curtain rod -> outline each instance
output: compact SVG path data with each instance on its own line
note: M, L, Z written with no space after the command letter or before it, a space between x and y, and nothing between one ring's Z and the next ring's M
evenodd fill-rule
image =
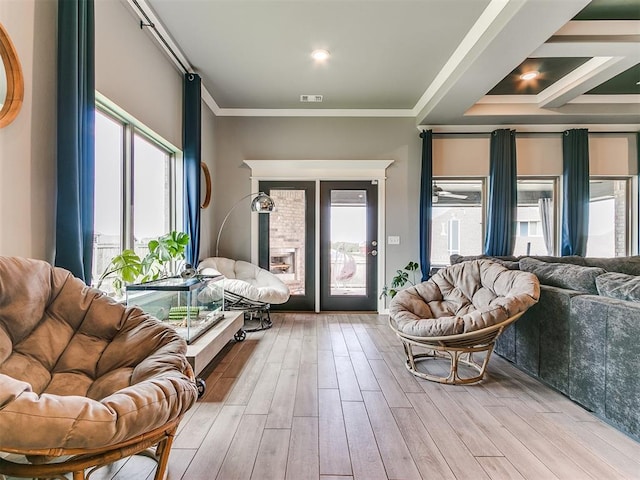
M492 132L481 131L477 132L435 132L431 131L434 136L439 135L437 136L456 135L460 136L469 135L484 135L489 136ZM557 134L560 135L564 133L564 131L553 131L543 132L537 131L533 132L519 131L515 131L515 135L553 135ZM634 134L638 132L632 131L589 131L588 134L591 135L602 135L613 134L617 135L622 134ZM420 133L421 133L428 130L421 130Z
M140 5L137 0L130 0L136 7L142 16L146 19L147 24L142 20L140 20L140 28L148 27L153 29L158 38L163 44L167 50L172 55L175 60L182 68L185 73L192 73L183 63L179 57L171 47L156 27L153 21L149 17L145 11Z

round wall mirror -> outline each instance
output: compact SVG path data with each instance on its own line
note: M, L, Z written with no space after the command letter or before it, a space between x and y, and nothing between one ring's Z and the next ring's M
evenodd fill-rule
M0 24L0 128L6 126L17 116L22 104L24 92L24 86L22 72L20 64L15 48L2 24Z

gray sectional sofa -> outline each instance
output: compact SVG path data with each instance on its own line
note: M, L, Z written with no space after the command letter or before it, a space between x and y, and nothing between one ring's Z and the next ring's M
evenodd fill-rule
M611 258L567 257L495 257L494 260L509 267L528 271L537 275L541 284L540 300L498 338L495 351L531 375L538 378L625 432L635 437L640 437L640 256ZM478 258L453 255L451 264Z

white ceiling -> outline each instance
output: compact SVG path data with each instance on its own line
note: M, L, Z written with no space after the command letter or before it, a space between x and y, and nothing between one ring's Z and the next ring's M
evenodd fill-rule
M217 116L334 116L413 117L420 126L525 124L615 124L615 128L640 123L640 98L635 95L582 95L590 89L640 62L640 21L569 22L590 0L130 0L126 0L142 18L144 12L189 70L201 74L205 100ZM528 57L542 57L592 57L592 60L537 95L485 95ZM331 52L331 58L321 65L310 58L311 51L321 47ZM323 103L300 103L301 94L324 95Z

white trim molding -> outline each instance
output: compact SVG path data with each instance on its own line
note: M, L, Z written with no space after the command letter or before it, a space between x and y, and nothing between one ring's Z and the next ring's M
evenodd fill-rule
M384 180L386 176L386 169L392 164L394 160L246 160L243 162L251 168L251 176L263 180L272 179L285 180Z

